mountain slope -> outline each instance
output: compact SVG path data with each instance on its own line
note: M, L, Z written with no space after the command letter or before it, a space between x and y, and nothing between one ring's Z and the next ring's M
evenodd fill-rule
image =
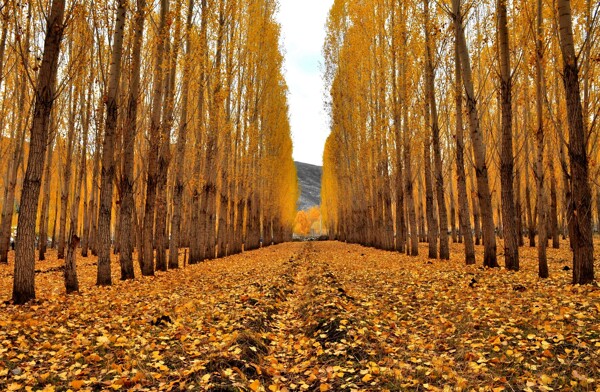
M298 178L301 190L301 194L298 203L298 210L306 210L311 207L320 205L321 182L322 172L322 167L299 162L295 162L298 175Z

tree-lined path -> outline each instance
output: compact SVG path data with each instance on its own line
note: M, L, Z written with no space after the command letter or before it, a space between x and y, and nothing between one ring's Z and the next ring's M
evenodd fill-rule
M566 390L600 391L600 293L597 280L600 221L600 3L589 0L336 0L313 7L280 8L285 0L28 0L0 0L0 287L0 390L198 390L229 391ZM306 31L306 42L322 41L323 113L302 112L306 125L327 114L327 142L323 147L292 127L302 100L314 109L316 100L293 90L300 82L312 90L314 79L298 76L320 60L298 42L286 47L286 17L302 21L300 10L322 12L332 4L321 30ZM293 162L300 137L322 155L323 167ZM291 242L309 235L325 242ZM301 194L309 195L310 205L297 202Z

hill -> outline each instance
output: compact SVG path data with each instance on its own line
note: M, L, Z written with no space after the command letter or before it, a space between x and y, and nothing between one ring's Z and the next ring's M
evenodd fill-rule
M298 203L298 210L306 210L311 207L320 205L321 186L322 168L323 167L299 162L295 162L297 170L301 193Z

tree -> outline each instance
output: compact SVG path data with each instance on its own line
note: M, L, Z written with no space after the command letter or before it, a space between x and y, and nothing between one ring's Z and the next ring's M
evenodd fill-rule
M115 25L114 36L106 105L106 121L104 137L102 148L102 163L98 226L99 251L98 258L97 285L112 285L111 268L111 225L115 171L114 146L118 115L118 95L122 64L121 60L122 56L126 13L126 0L117 0L117 15Z
M537 0L536 58L536 104L537 126L536 132L537 152L535 168L535 172L537 188L537 208L538 214L537 218L538 238L538 273L541 278L547 278L549 274L546 250L547 244L547 206L545 191L544 155L545 143L543 112L543 102L544 98L543 93L543 47L542 36L543 32L542 21L542 0Z
M466 177L464 159L464 137L463 114L463 93L461 69L459 53L458 40L455 39L454 51L455 61L455 94L456 116L456 153L457 183L459 203L459 222L464 239L465 261L467 265L475 264L475 252L473 240L472 229L470 222L470 217L469 204L467 192ZM458 30L460 27L457 17L453 23L456 37L458 37ZM457 16L460 10L457 7L459 3L455 1L453 11Z
M429 0L424 0L425 24L425 41L426 93L429 104L429 113L431 124L431 136L434 155L434 182L437 199L437 206L439 222L439 255L440 259L450 259L448 231L448 223L444 184L440 138L440 131L436 98L435 89L435 75L434 62L435 44L431 38L436 36L432 32L429 11Z
M477 190L479 205L481 213L484 248L484 266L491 267L497 267L496 243L491 196L489 187L488 172L486 160L486 150L480 125L480 120L477 105L477 99L474 89L470 58L467 45L463 24L463 17L461 11L460 0L453 0L453 7L456 11L453 16L459 26L456 32L457 36L464 88L466 95L467 109L473 149L477 182Z
M155 268L154 259L155 239L154 232L158 178L158 159L160 151L160 139L161 119L166 78L165 63L166 57L166 42L168 38L168 31L167 16L169 12L169 0L160 0L160 19L158 30L155 59L153 67L153 83L152 102L150 118L149 144L147 167L146 199L145 204L143 226L143 247L140 251L140 263L143 276L153 276Z
M575 52L570 0L558 0L558 15L560 43L563 61L563 79L569 129L569 141L568 152L570 160L571 181L572 191L569 206L569 219L572 224L570 239L573 252L573 284L587 284L594 281L594 260L592 235L591 192L588 180L589 171L587 154L585 142L586 136L580 92L578 59Z
M175 186L173 200L173 205L177 206L181 205L184 189L183 177L184 171L185 146L187 142L188 126L190 121L188 111L190 83L192 44L192 25L194 10L194 0L189 0L188 6L186 26L186 44L183 73L182 100L181 104L182 108L177 143L175 160L176 160L174 167L176 171ZM178 251L180 243L181 229L181 220L182 214L181 208L175 208L173 214L171 224L171 235L169 247L170 251L168 268L179 268Z
M23 304L35 298L35 230L42 174L48 141L48 134L50 117L56 94L55 88L58 68L58 59L62 37L65 27L63 21L65 10L65 0L53 0L48 20L42 61L38 75L35 91L35 100L30 137L30 148L28 156L28 163L22 190L21 205L17 229L17 239L12 300L16 304Z
M129 91L123 139L123 161L121 185L121 204L120 223L121 227L133 227L133 211L135 207L134 194L135 139L137 132L138 111L140 88L141 56L144 30L146 0L137 0L137 7L134 21L135 25L132 49L132 55ZM120 264L121 265L121 280L134 279L134 271L132 254L134 246L134 233L130 230L123 230L121 240Z
M500 94L502 117L502 145L500 171L502 189L501 193L502 203L502 218L503 222L505 266L510 270L519 270L519 257L516 215L514 188L514 164L513 143L512 82L508 28L507 5L506 0L497 0L498 30L498 40L500 63Z

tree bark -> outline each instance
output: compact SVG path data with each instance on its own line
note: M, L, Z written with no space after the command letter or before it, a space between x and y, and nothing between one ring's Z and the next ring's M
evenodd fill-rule
M133 221L133 210L135 209L134 188L135 140L137 133L137 119L140 89L141 53L144 29L146 0L137 0L137 8L134 21L135 25L132 52L131 71L127 109L123 139L123 160L121 186L122 197L121 201L120 226L126 228L134 228ZM135 234L135 230L124 229L121 236L121 251L119 255L121 271L121 280L135 279L133 260L133 254Z
M50 116L55 98L55 89L58 66L58 59L64 28L63 21L65 6L65 0L53 0L51 10L47 22L47 31L44 43L44 52L35 92L34 112L31 130L28 164L24 180L18 224L12 300L16 304L23 304L35 298L35 231L42 174L48 141L48 135Z
M65 258L67 216L69 199L71 188L71 180L73 153L75 138L75 119L77 103L76 92L72 86L69 95L69 117L67 137L65 147L66 156L62 176L60 219L58 239L58 259L60 260Z
M449 260L450 256L448 230L448 217L445 196L443 172L441 153L439 121L435 93L435 74L433 54L435 51L435 44L431 42L431 31L429 11L429 0L424 0L425 23L426 63L426 92L428 97L430 114L432 143L434 158L433 156L434 168L433 176L437 201L437 206L439 226L439 255L440 259Z
M411 144L409 135L408 118L407 91L407 70L406 61L402 61L400 69L401 74L400 99L402 103L402 124L403 146L404 174L404 193L406 200L406 208L408 217L410 240L410 254L407 243L407 252L412 256L418 256L419 238L418 239L419 229L417 223L417 217L415 208L414 189L414 181L412 169ZM405 53L407 48L407 31L406 20L404 16L404 5L402 1L400 6L402 11L400 19L402 32L401 41L401 53Z
M53 159L53 141L51 140L48 147L45 167L44 172L44 182L42 203L40 219L40 231L38 248L39 252L38 257L39 261L44 261L48 242L47 240L48 236L49 216L50 194L50 185L52 181L51 167Z
M76 251L79 244L79 238L73 233L69 243L65 264L64 275L65 286L67 295L75 292L79 292L79 284L76 269Z
M537 190L537 216L538 246L538 274L540 278L547 278L549 275L546 249L547 245L546 197L545 192L544 153L545 141L543 117L543 86L542 81L543 69L542 60L543 62L542 23L542 0L537 0L536 59L536 105L537 127L536 131L537 151L535 170Z
M175 177L175 186L173 198L173 203L174 209L171 222L171 235L169 249L169 269L174 269L179 268L179 264L178 251L181 244L181 231L182 201L184 189L184 184L183 179L184 169L185 147L187 142L188 124L190 120L188 115L189 93L189 84L191 64L192 41L191 38L193 23L194 0L189 0L186 27L186 46L183 72L182 101L182 108L176 150L175 165L174 165L176 172Z
M155 268L154 261L154 230L156 206L156 200L158 180L158 158L160 150L160 139L161 121L163 101L165 77L164 65L166 60L165 49L168 28L167 25L167 18L169 7L169 0L160 0L160 18L158 39L154 67L154 88L152 94L152 100L149 138L150 136L148 155L146 198L144 214L143 233L143 250L140 252L142 271L143 276L153 276Z
M571 242L573 250L573 284L588 284L594 282L594 259L593 248L591 206L592 200L590 187L588 181L589 172L586 148L586 132L583 117L579 79L578 59L575 53L570 0L558 0L559 35L563 60L563 79L566 97L567 115L569 127L569 153L572 181L571 213L569 217L573 226Z
M203 229L205 222L201 220L205 202L202 198L202 190L200 180L202 173L202 163L203 159L202 152L202 139L205 126L205 103L206 81L206 65L207 53L206 49L207 39L207 25L208 17L207 0L202 0L201 2L200 47L202 51L200 58L200 69L199 82L200 86L197 113L198 123L196 127L195 144L194 148L195 152L194 165L193 173L194 177L192 188L192 202L190 223L191 233L190 251L189 264L196 264L203 260L204 254L204 250Z
M431 159L430 152L431 144L429 138L426 138L424 142L424 171L426 212L427 224L427 239L429 247L428 257L431 259L437 259L438 255L437 248L439 227L437 219L435 215L434 206L434 193L431 178Z
M453 0L453 4L458 3L456 8L459 12L454 15L458 20L459 27L457 30L463 82L466 94L467 108L469 115L469 122L471 133L471 137L474 153L479 205L481 212L482 228L484 247L484 266L489 267L498 267L496 251L496 243L491 194L489 187L488 172L486 158L486 148L484 142L477 105L477 98L475 94L470 59L462 19L460 12L460 0Z
M102 153L101 187L100 191L98 227L98 256L97 285L103 286L112 284L111 269L111 225L115 171L114 146L118 115L118 96L121 73L121 65L126 14L126 0L118 0L118 4L110 69L109 73L108 90L106 106L106 122Z
M180 20L181 2L177 2L173 15L175 27L173 40L176 45L171 45L169 37L170 33L167 29L164 34L166 39L164 48L166 57L170 59L167 70L164 74L164 91L163 116L161 128L161 143L159 151L159 155L157 177L157 189L165 190L157 193L156 202L155 237L156 255L156 269L160 271L166 271L168 268L168 263L166 251L169 242L167 229L168 213L167 199L168 193L168 175L171 159L171 136L173 121L175 85L175 81L177 65L177 61L179 53L179 42L181 39L181 25Z
M456 154L457 182L459 206L459 219L460 229L463 235L463 239L465 252L465 261L467 265L475 264L475 252L473 240L472 230L470 222L470 216L464 159L464 137L463 114L463 93L461 69L459 53L458 42L455 41L454 53L455 61L455 94L456 116ZM456 19L454 25L455 30L459 29L459 25ZM459 9L454 9L454 13L458 14Z
M498 29L498 40L500 63L500 85L502 144L502 149L500 158L501 194L502 208L501 215L503 223L505 266L508 270L519 271L519 254L517 230L517 218L515 205L513 183L514 185L514 155L513 151L512 80L510 59L507 9L506 0L497 0Z

